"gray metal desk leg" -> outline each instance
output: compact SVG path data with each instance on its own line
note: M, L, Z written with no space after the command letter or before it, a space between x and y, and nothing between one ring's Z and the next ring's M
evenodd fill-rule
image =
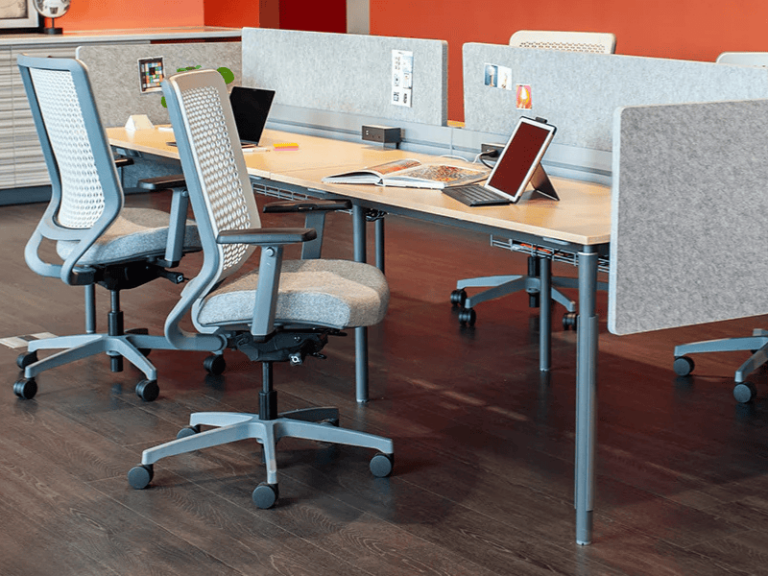
M376 267L383 273L385 273L385 235L384 218L383 216L375 221L375 235L376 257Z
M577 334L576 431L575 478L576 544L585 545L591 543L594 499L595 474L597 400L598 319L596 313L596 299L598 256L594 247L585 246L583 251L578 254L579 270L579 312Z
M551 288L551 260L544 257L539 257L540 301L540 371L549 371L551 367L551 313L552 309Z
M356 327L355 332L356 389L356 400L361 403L367 402L369 398L368 383L368 335L366 327ZM366 220L364 208L356 204L352 207L353 226L354 260L358 262L366 262Z
M96 331L95 286L94 284L89 284L84 287L85 315L85 330L87 334L94 334Z

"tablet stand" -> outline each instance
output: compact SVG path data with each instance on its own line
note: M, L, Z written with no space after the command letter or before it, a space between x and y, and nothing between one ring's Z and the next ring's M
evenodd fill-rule
M541 163L539 163L529 183L534 187L533 193L538 193L550 199L559 201L559 197L552 184Z

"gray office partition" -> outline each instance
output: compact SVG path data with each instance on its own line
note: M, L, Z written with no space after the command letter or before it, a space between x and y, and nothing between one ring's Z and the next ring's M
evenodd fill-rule
M768 100L620 108L615 113L615 126L608 324L611 333L626 334L758 315L768 313L768 247L767 236L768 192Z
M245 28L243 32L243 85L272 89L276 91L275 104L270 118L272 122L296 122L296 110L305 110L305 117L297 122L311 125L313 113L324 114L322 125L333 131L335 122L349 125L349 117L360 116L380 122L385 121L394 126L423 124L430 126L445 126L447 122L447 45L446 41L267 29ZM410 107L393 104L393 51L412 52L412 82Z
M233 84L241 84L242 74L241 42L196 42L140 45L82 46L77 50L77 58L83 61L88 68L95 97L104 127L124 126L131 115L146 114L154 124L169 124L168 112L161 104L162 92L141 93L139 79L139 60L162 57L166 75L175 73L177 69L197 66L216 69L223 67L228 68L234 75Z
M612 140L613 113L617 107L628 106L768 98L768 69L679 60L518 48L500 45L469 43L463 46L463 67L465 128L470 132L485 132L487 138L494 134L509 136L519 116L542 117L559 128L546 160L551 164L565 168L588 168L603 175L609 169ZM517 86L524 86L530 97L530 108L518 108ZM504 78L509 89L487 85L488 66L496 66L496 85ZM561 175L580 177L577 171Z

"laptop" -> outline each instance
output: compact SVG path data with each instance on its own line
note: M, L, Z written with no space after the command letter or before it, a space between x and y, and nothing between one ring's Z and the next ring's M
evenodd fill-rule
M257 146L261 138L275 94L273 90L235 86L229 94L235 121L241 141L244 146Z
M246 149L257 147L261 138L275 94L274 90L234 86L230 93L230 101L242 147ZM176 146L176 141L166 143L170 146Z
M501 153L487 181L483 184L444 188L443 193L469 206L503 205L518 202L531 184L534 191L554 200L560 200L540 162L557 129L541 118L533 119L521 116L508 142Z

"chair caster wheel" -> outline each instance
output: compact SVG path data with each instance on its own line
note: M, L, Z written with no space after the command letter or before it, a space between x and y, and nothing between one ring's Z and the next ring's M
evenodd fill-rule
M252 493L252 500L257 507L261 509L268 509L274 507L279 495L278 484L269 484L262 481Z
M204 367L208 373L215 376L223 373L226 367L226 362L223 355L211 355L206 358L203 363Z
M692 373L695 367L695 364L692 358L685 356L675 358L673 366L674 372L679 376L687 376Z
M474 309L464 309L459 312L458 317L461 326L474 326L476 321L477 317L476 313Z
M734 397L738 402L746 404L752 401L757 396L757 390L755 385L752 382L747 381L736 384L733 391Z
M451 292L450 299L451 304L455 307L463 307L465 302L467 298L467 292L463 289L456 289Z
M200 425L192 426L182 428L177 434L176 438L179 439L185 438L200 433Z
M137 395L144 401L149 402L156 400L159 395L159 387L156 380L141 380L136 386L135 390Z
M26 378L22 378L14 383L13 389L15 394L22 399L29 400L35 396L37 392L37 386L36 381L32 378L28 379Z
M16 359L16 363L19 368L23 370L28 366L38 361L37 351L32 351L34 352L29 352L20 354Z
M578 312L565 312L562 321L563 329L567 331L570 330L576 331L578 327Z
M133 489L140 490L146 488L153 479L153 465L140 465L133 468L129 471L127 476L129 484Z
M377 453L370 461L369 466L371 473L376 477L381 478L388 477L392 472L394 460L394 456L382 453Z

